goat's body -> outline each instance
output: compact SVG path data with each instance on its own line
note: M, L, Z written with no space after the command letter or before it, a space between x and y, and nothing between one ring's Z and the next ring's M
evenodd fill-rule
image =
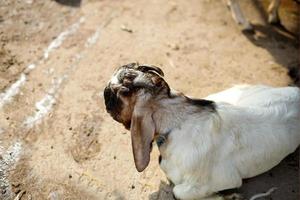
M206 98L216 102L216 112L206 111L194 112L194 110L188 106L184 109L179 106L177 110L175 106L171 112L163 109L157 115L161 115L160 120L162 125L158 128L163 132L170 131L168 141L159 148L162 156L161 167L164 171L169 179L175 184L174 191L175 196L181 199L196 199L205 197L222 190L241 186L243 178L253 177L266 171L277 165L283 158L294 151L300 143L300 89L291 87L281 88L273 88L265 86L238 86L210 96ZM166 118L169 113L175 121L170 121Z
M147 167L150 160L151 146L154 139L156 139L161 154L160 165L167 176L175 185L173 189L175 197L182 200L211 199L219 191L241 186L243 178L249 178L260 174L274 167L286 156L294 151L300 145L300 89L295 87L275 88L264 86L237 86L219 93L211 95L204 99L193 99L172 90L163 78L163 72L159 67L132 63L119 68L110 81L104 91L105 102L107 110L115 120L125 125L131 132L133 155L137 171L141 172Z

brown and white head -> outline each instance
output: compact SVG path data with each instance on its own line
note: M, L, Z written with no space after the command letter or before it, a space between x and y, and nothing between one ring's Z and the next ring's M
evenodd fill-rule
M139 65L136 63L131 63L118 68L105 88L104 93L105 104L107 111L113 118L115 120L123 124L126 129L130 129L132 141L132 145L135 164L138 171L143 171L147 166L150 160L150 154L152 147L152 143L154 139L156 132L155 124L153 120L153 113L157 110L156 100L159 99L170 96L170 89L163 77L164 75L162 70L158 67L146 65Z

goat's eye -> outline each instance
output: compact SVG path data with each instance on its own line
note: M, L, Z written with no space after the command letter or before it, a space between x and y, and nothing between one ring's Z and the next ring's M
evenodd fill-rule
M132 80L125 78L123 81L123 85L127 87L132 86L133 82Z

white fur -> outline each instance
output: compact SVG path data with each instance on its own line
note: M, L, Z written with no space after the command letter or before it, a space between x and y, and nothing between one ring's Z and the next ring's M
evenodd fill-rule
M207 99L216 101L216 113L205 109L196 113L195 106L184 103L184 97L168 98L160 100L156 103L161 107L153 115L157 133L169 133L168 139L159 149L162 156L161 167L168 177L175 185L173 192L176 197L183 200L200 199L205 199L219 191L242 186L242 178L249 178L260 174L274 167L285 157L296 149L300 143L300 90L295 87L276 88L265 86L237 86L219 93L208 96Z

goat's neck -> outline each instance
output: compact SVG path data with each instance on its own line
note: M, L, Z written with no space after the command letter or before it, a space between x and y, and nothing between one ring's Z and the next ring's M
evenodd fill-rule
M199 108L196 107L188 103L186 97L182 95L175 95L177 96L173 96L170 98L164 98L157 101L156 111L153 115L153 119L155 123L156 129L157 134L166 134L176 128L180 127L185 120L193 114L197 112L199 112Z

